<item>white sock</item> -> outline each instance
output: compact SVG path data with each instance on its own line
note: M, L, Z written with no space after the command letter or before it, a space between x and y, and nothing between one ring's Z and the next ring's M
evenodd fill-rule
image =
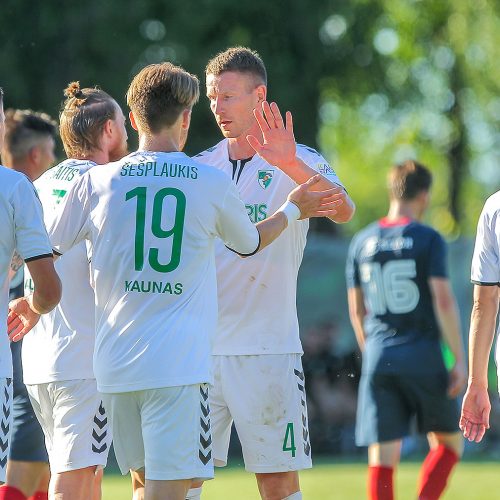
M300 491L293 493L293 494L286 497L282 500L302 500L302 496L301 491Z
M187 493L186 498L186 500L200 500L201 498L202 487L197 487L199 488L190 488ZM294 500L296 499L291 499Z

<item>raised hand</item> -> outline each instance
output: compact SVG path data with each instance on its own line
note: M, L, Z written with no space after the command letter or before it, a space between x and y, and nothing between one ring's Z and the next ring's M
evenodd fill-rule
M7 327L9 338L12 341L16 342L20 340L35 326L41 316L30 308L30 296L13 300L9 304L9 311L7 321Z
M276 166L292 164L295 160L296 156L296 145L293 130L293 122L291 113L287 110L286 115L286 125L284 122L280 111L275 101L270 104L266 101L263 101L261 108L255 108L254 113L255 117L262 132L263 140L262 144L256 136L247 135L247 140L251 147L265 160L270 164Z
M337 208L344 202L345 193L342 187L335 187L327 190L319 191L314 191L316 185L322 180L322 176L317 174L304 183L295 188L288 196L288 200L297 205L301 213L300 220L313 217L334 216L337 212Z
M489 429L489 416L491 408L487 388L469 384L463 401L459 426L462 431L465 438L472 442L473 441L477 443L481 441L487 429Z

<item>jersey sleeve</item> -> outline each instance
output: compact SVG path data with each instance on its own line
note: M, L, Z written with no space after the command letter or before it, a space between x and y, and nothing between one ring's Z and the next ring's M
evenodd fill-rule
M496 229L498 214L497 210L490 214L488 209L488 205L485 205L479 219L478 223L474 250L471 268L471 281L476 284L483 285L500 285L500 274L499 257L498 240L496 236Z
M246 208L239 196L235 185L228 180L228 186L224 200L219 211L216 227L218 235L229 249L241 255L248 256L253 254L258 250L260 243L260 236L258 231L254 224L249 219Z
M358 255L356 250L357 246L356 242L357 238L355 236L351 242L349 246L347 258L346 263L346 267L345 271L347 288L355 288L360 286L359 268L356 256Z
M27 262L41 258L52 257L52 249L43 220L43 212L42 207L35 189L31 182L26 178L22 178L16 186L11 199L13 209L15 230L16 246L17 253Z
M439 277L446 278L448 277L447 264L447 244L439 233L435 232L431 240L428 257L428 277Z
M309 148L298 144L297 151L297 156L307 165L322 175L333 183L342 187L344 187L341 181L334 170L323 156L318 152L312 148Z
M85 174L75 182L70 190L66 195L60 206L59 210L48 227L48 232L54 249L56 253L63 254L77 244L90 236L89 226L90 210L91 183L89 174Z

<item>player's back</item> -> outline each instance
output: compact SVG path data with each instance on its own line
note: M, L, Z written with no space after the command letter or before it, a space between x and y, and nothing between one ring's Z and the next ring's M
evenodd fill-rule
M100 391L117 392L206 382L209 371L210 338L214 331L217 315L215 270L213 245L215 237L224 234L230 224L245 222L255 234L255 228L249 223L244 206L239 200L229 178L211 167L202 166L182 153L163 153L137 152L104 167L91 169L86 175L76 196L88 196L89 216L84 225L93 248L91 270L96 293L96 344L94 368Z
M364 324L366 338L367 350L386 351L386 355L393 351L404 358L404 348L408 347L408 354L416 360L420 358L415 350L417 344L425 351L427 345L438 345L440 333L434 310L429 282L430 277L446 277L446 252L444 240L435 230L416 221L404 219L391 223L386 218L372 224L360 232L354 237L349 250L347 269L347 279L349 287L359 286L362 291L367 313Z

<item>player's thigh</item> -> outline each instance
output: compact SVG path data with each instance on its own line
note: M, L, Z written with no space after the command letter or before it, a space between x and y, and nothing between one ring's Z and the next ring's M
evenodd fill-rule
M397 375L368 372L362 374L358 394L358 403L356 419L356 445L361 446L367 446L377 443L383 443L398 440L409 434L412 409L400 388Z
M208 402L208 384L196 384L186 386L170 387L140 391L141 421L144 442L145 464L145 480L172 481L176 480L199 479L204 480L213 478L213 463L212 459L210 422Z
M116 459L119 467L122 474L127 474L130 470L137 471L144 468L144 444L141 426L141 409L140 404L139 391L134 392L112 393L102 393L101 395L110 421L113 438L113 445Z
M226 382L223 378L222 372L224 356L212 356L213 363L212 367L214 381L212 386L210 386L209 393L210 420L211 424L213 455L214 465L221 467L227 464L228 451L233 420L226 401L224 391L224 382Z
M60 473L95 466L105 467L111 443L111 432L101 396L97 391L96 382L93 378L60 382L54 382L48 385L53 407L52 411L53 431L52 445L48 455L52 473Z
M226 398L242 447L246 470L258 473L283 472L303 469L311 467L311 451L309 435L304 375L299 354L284 354L282 355L226 356L223 374L225 379L224 388Z
M0 417L0 482L4 483L6 479L6 473L9 450L10 446L12 411L13 387L12 387L12 378L4 378L0 380L0 398L1 402Z
M448 389L448 374L443 366L443 370L434 373L416 374L415 376L407 378L406 387L407 392L412 393L416 406L417 427L419 432L424 433L434 432L437 433L447 433L451 434L460 432L458 425L460 413L459 403L456 398L449 398L447 393Z

